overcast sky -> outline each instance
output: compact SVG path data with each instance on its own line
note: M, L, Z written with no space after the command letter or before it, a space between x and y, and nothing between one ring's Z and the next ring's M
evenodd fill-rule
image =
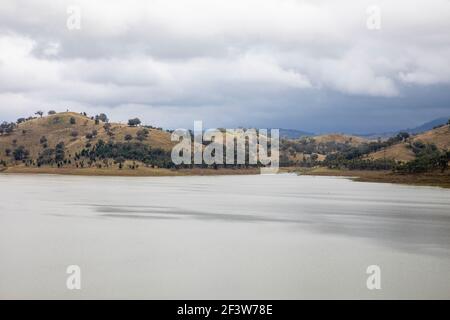
M113 121L123 121L136 116L146 123L169 128L192 127L194 120L204 120L204 127L279 127L314 131L376 132L414 126L438 117L450 116L450 0L393 0L381 1L349 0L345 1L327 0L188 0L126 1L0 0L0 120L14 120L40 109L85 111L91 114L106 112ZM380 29L368 29L366 19L377 19L375 14L367 8L375 4L381 11ZM66 24L73 26L74 11L68 12L70 4L81 9L80 29L69 29Z

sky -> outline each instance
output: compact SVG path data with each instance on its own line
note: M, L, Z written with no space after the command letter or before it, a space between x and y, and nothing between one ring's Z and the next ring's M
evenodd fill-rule
M19 117L32 115L37 110L69 110L91 114L106 113L112 121L126 122L128 118L139 117L143 123L168 128L192 128L194 120L202 120L205 128L224 127L290 128L314 132L339 132L358 133L381 132L416 126L433 119L450 115L450 0L402 0L388 1L342 0L157 0L144 1L128 0L70 0L1 0L0 5L0 120L14 120Z

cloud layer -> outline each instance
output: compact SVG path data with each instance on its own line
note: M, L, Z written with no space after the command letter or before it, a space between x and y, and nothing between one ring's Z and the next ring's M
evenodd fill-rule
M430 118L450 114L449 92L450 82L450 2L445 0L414 1L360 1L231 0L97 1L39 1L3 0L0 5L0 115L4 118L14 118L21 114L29 114L36 109L69 109L90 112L107 112L114 120L125 120L128 115L136 115L153 124L171 127L190 126L194 119L202 119L210 126L228 126L249 125L271 127L279 126L315 130L363 130L358 119L370 113L379 119L398 113L404 117L365 124L367 129L386 129L403 124L417 123ZM377 5L381 10L381 30L369 30L366 26L369 5ZM71 4L81 9L81 30L67 29L68 8ZM341 119L338 125L332 119Z

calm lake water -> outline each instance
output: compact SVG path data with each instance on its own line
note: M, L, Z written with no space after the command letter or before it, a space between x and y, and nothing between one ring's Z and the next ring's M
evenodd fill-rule
M435 188L356 182L343 178L301 176L281 174L256 176L162 177L83 177L38 175L0 175L0 298L139 298L164 299L229 298L233 299L364 298L450 298L450 190ZM66 267L77 264L81 269L82 290L67 290L66 285ZM381 290L368 290L366 286L366 267L377 264L381 269Z

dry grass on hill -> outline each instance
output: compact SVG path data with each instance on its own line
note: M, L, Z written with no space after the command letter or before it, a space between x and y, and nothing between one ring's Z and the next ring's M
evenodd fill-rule
M0 136L0 159L7 159L6 155L6 149L14 150L17 146L24 146L30 153L31 158L36 159L43 148L40 142L41 137L46 136L48 148L54 148L57 143L64 142L67 154L72 156L77 152L83 149L87 142L94 144L101 139L105 141L124 142L124 138L129 133L132 137L134 142L138 130L143 129L140 127L130 127L124 124L112 123L110 131L114 134L110 137L104 127L105 123L101 122L96 125L94 120L80 114L72 112L65 112L34 119L22 123L18 125L14 132L9 135ZM154 148L161 148L165 150L170 150L174 144L170 139L170 134L164 131L155 129L148 129L149 133L148 138L142 142ZM94 132L92 131L97 130L97 135L91 139L86 138L86 134ZM75 119L75 124L71 124L71 118ZM73 136L76 131L77 135Z
M348 143L354 146L357 146L363 143L366 143L370 141L364 138L350 135L340 134L327 134L325 135L321 135L313 137L316 142L321 143L333 142L340 143Z
M439 148L443 150L449 150L450 148L450 128L449 124L444 126L440 127L417 135L413 137L413 141L421 141L425 143L433 143Z
M415 159L415 155L413 151L409 148L406 143L399 143L386 148L370 154L364 159L370 159L374 160L383 159L389 159L399 161L410 161Z

